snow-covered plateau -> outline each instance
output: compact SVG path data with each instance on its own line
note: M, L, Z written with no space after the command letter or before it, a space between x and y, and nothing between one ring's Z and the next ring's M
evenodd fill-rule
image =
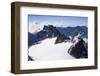
M53 38L48 38L44 40L41 41L40 44L34 45L30 47L28 51L28 54L33 60L37 61L44 60L56 60L71 59L76 59L73 57L67 52L70 47L73 43L71 42L64 42L57 44L55 44L55 41L57 37Z

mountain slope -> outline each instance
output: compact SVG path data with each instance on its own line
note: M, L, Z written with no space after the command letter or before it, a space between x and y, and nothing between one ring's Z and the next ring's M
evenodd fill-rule
M69 39L69 38L65 36L65 35L60 32L59 31L57 28L52 25L47 25L49 26L44 26L43 30L41 30L41 31L34 34L28 33L28 39L29 45L27 46L29 46L39 43L43 40L47 38L52 38L57 37L57 39L55 43L59 43L65 41L63 40Z
M73 38L79 34L81 35L81 38L87 38L88 37L87 34L88 34L87 27L86 26L82 26L70 27L55 27L52 25L44 25L43 29L40 31L36 33L30 34L32 33L28 33L28 41L29 45L27 46L31 46L36 44L41 43L41 41L47 38L52 38L57 37L57 38L55 42L55 44L63 42L66 40L70 40L69 36Z
M68 48L73 44L71 43L67 43L61 42L63 43L57 44L55 45L56 36L55 38L54 38L50 38L49 40L49 38L42 41L41 44L31 46L29 49L29 54L28 55L32 58L33 58L34 61L38 61L43 60L41 61L50 60L61 60L72 59L76 59L68 53L67 52Z

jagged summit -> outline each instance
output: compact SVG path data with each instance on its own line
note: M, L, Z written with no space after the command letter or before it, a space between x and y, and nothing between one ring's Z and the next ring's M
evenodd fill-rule
M57 41L56 39L55 44L60 43L67 39L71 39L70 38L61 33L57 28L57 27L52 26L54 25L44 25L43 30L41 30L41 31L34 34L30 34L30 32L28 36L29 42L29 46L33 45L37 43L39 42L37 41L45 40L43 39L50 38L57 37ZM32 37L32 35L33 35L33 36ZM32 41L32 39L33 39L33 40ZM30 40L31 40L31 41L30 42ZM32 43L33 43L33 44L32 45Z
M49 38L57 37L57 38L55 42L55 44L60 43L65 41L70 40L70 37L72 39L79 34L80 34L80 37L83 38L87 38L87 33L88 35L87 31L87 27L86 26L82 26L70 27L56 27L52 25L48 24L50 25L44 25L43 29L41 31L34 33L28 33L28 42L29 46L39 43L41 43L39 42L47 38Z
M48 26L44 25L44 27L42 31L45 31L48 35L46 36L50 37L54 37L60 35L58 34L62 34L57 30L57 28L52 25L46 25Z

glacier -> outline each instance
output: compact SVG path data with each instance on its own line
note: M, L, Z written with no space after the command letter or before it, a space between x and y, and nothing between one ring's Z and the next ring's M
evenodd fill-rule
M71 47L73 43L71 42L64 42L57 44L55 44L55 39L56 41L57 37L53 38L48 38L44 40L42 40L40 44L35 45L31 46L28 50L28 54L34 61L38 61L45 60L43 61L48 60L59 60L72 59L76 59L73 57L67 52L70 47Z

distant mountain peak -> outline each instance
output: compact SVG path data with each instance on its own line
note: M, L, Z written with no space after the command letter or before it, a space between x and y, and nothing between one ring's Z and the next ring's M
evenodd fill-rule
M88 36L88 27L86 26L77 26L71 27L73 26L70 26L66 27L57 27L58 30L62 33L67 36L75 37L76 36L80 33L82 38L87 38Z

